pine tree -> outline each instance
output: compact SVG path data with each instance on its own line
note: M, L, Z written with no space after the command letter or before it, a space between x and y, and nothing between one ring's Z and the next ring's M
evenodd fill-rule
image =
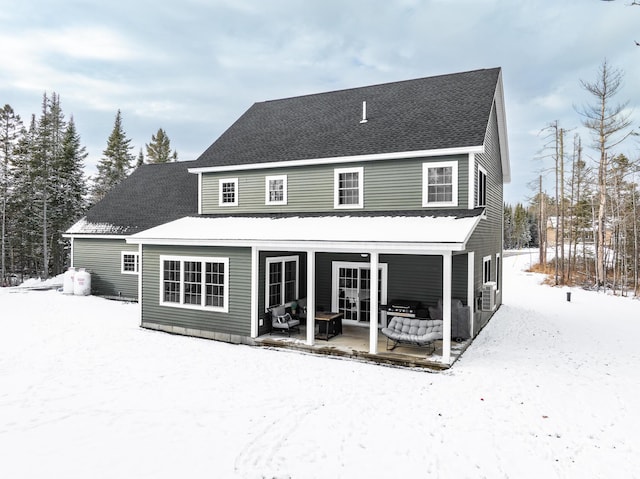
M152 136L151 143L146 145L147 158L149 163L165 163L173 161L177 161L177 153L175 150L171 152L170 140L163 129L159 128L157 134Z
M139 153L136 164L136 168L143 165L144 163L144 156L142 148L141 148L139 152Z
M0 165L1 237L1 254L0 277L0 284L5 283L7 276L8 218L8 205L11 188L11 173L10 168L18 139L23 128L20 117L14 111L10 105L6 104L0 111Z
M103 152L103 157L98 163L97 167L98 173L94 181L92 192L92 202L95 203L102 199L109 190L128 176L133 158L130 151L133 147L130 144L131 140L127 138L122 126L121 111L118 109L112 133L109 136L106 149Z
M62 136L60 154L54 159L54 169L56 173L55 197L52 202L55 211L52 217L53 236L52 241L52 263L55 273L62 272L67 262L68 250L68 240L62 238L61 234L65 229L82 215L86 208L86 199L87 187L84 175L84 160L87 156L86 149L81 144L80 138L72 116Z

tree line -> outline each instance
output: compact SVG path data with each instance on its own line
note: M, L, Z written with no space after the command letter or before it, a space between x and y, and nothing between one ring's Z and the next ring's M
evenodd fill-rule
M590 95L591 103L577 110L590 141L585 149L581 135L565 128L555 121L544 128L546 143L543 156L552 162L551 172L554 180L553 193L548 195L543 189L542 174L535 180L536 191L529 205L505 205L504 226L504 243L506 248L539 247L539 269L552 275L555 285L579 284L597 289L610 289L623 295L629 292L640 294L640 259L638 247L640 240L640 214L639 203L640 158L630 159L622 150L624 141L638 133L631 123L628 102L617 103L616 98L622 86L623 72L612 67L605 61L600 65L594 82L580 81L581 85Z
M44 278L62 273L68 264L70 251L70 242L62 234L114 186L124 179L138 166L144 163L161 163L178 160L177 152L171 149L170 139L161 127L146 145L146 159L141 148L136 159L132 153L133 147L123 128L121 111L117 111L113 128L101 157L97 164L97 174L92 177L85 176L85 161L88 155L72 116L67 120L63 112L59 95L54 92L50 95L44 93L39 116L32 114L27 125L8 103L0 109L0 211L1 219L0 285L10 284L13 274L21 278L39 276Z

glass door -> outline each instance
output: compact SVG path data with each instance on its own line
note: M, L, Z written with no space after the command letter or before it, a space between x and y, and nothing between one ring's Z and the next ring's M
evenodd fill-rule
M368 324L371 317L370 306L371 284L370 279L371 275L369 263L356 263L334 262L333 271L333 279L334 289L332 301L332 311L343 313L343 320L355 324ZM387 272L386 263L379 267L378 284L378 305L386 303L386 280Z

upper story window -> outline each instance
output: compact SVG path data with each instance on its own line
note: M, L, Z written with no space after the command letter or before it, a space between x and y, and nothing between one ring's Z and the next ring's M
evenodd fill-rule
M487 194L487 175L486 170L479 166L478 168L477 181L477 202L476 206L486 206Z
M363 167L356 167L354 168L339 168L334 170L334 208L363 208L364 204L364 171Z
M238 178L229 178L227 179L219 179L219 206L238 206Z
M279 175L277 176L267 176L265 179L265 204L270 205L287 205L287 175Z
M199 257L179 257L160 256L160 305L217 311L222 312L228 312L229 274L229 258Z
M458 206L458 163L455 161L443 162L423 163L423 207L444 206Z
M121 274L138 274L139 270L139 252L130 252L123 251L121 254Z

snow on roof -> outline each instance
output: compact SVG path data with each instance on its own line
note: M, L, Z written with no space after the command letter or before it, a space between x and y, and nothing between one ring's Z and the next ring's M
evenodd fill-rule
M83 217L67 230L65 234L71 235L76 234L85 234L108 235L125 235L129 229L128 227L115 225L107 223L94 223L87 221L86 217Z
M408 243L431 244L465 244L482 216L478 215L464 217L454 216L399 216L310 216L276 217L237 216L213 217L186 217L133 235L128 239L134 243L207 243L211 244L223 242L248 245L258 242L304 243L309 242L346 243Z

